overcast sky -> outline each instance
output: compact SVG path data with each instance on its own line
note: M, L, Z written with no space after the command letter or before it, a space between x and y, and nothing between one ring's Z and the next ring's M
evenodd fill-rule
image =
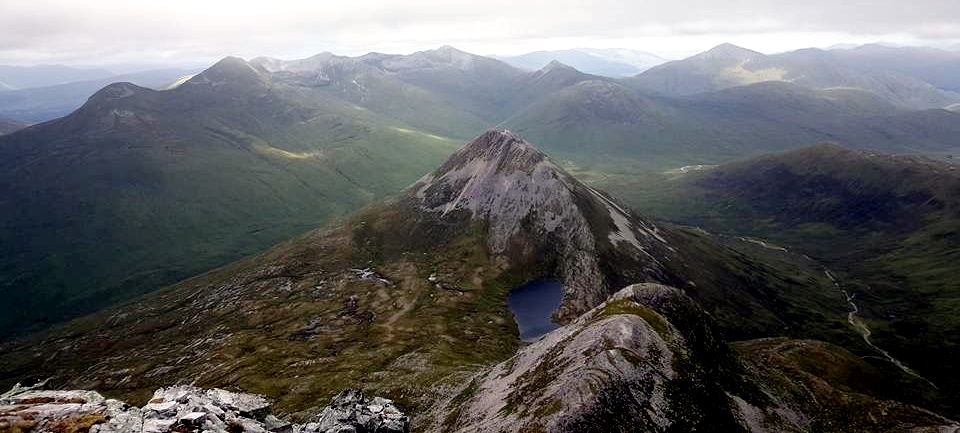
M701 51L723 42L730 42L766 53L813 46L880 41L910 45L951 46L960 43L960 5L957 0L668 0L664 1L624 0L410 0L400 1L378 0L301 1L287 0L152 0L0 0L0 64L62 63L96 65L137 62L208 62L227 55L298 58L325 51L354 55L373 51L403 53L449 44L477 54L517 54L534 50L584 47L641 49L674 58Z

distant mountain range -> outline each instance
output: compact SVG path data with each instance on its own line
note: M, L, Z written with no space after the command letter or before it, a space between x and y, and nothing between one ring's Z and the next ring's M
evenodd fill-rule
M45 87L81 81L87 81L106 78L118 75L105 69L93 68L77 68L59 65L15 66L0 65L0 91L6 91L40 87Z
M0 92L0 117L8 117L32 123L50 120L67 115L81 106L92 94L111 83L128 82L145 87L160 89L173 83L179 78L192 73L194 71L175 69L160 69L121 75L110 75L88 80L75 81L63 84L40 86L19 90Z
M850 50L834 50L804 49L770 56L729 44L723 44L696 56L660 65L626 81L627 85L638 89L669 95L689 95L767 81L783 81L815 89L840 89L849 88L870 91L899 106L912 109L941 108L960 100L953 74L948 71L956 69L960 55L944 51L918 48L893 48L881 46L866 46Z
M563 63L586 73L609 77L624 77L638 74L654 66L667 62L667 60L651 53L627 49L603 49L579 48L579 49L533 52L517 56L493 56L519 68L529 70L537 70L554 61Z
M447 156L457 143L496 125L510 126L584 178L700 164L713 164L827 140L858 147L946 154L958 148L960 114L944 110L910 110L890 102L884 95L862 89L837 88L813 89L788 82L764 82L693 95L673 96L639 90L633 78L621 80L589 74L555 61L536 71L525 71L494 59L444 47L407 55L369 54L353 58L326 53L299 60L229 58L163 92L123 82L104 87L73 113L0 138L0 241L4 295L30 306L19 315L8 315L3 329L11 333L52 323L156 288L251 253L400 190ZM752 52L727 46L704 57L757 56Z
M832 53L837 61L853 69L866 73L880 71L900 74L922 80L940 89L955 92L960 92L960 79L955 72L960 66L960 53L931 48L911 47L893 47L873 44L859 47L855 49Z
M793 148L814 142L832 141L855 147L868 147L900 152L934 152L955 151L960 145L956 138L960 130L960 114L944 110L913 111L900 109L872 93L847 89L813 90L786 82L765 82L683 97L667 97L645 94L611 81L586 80L548 96L511 116L504 124L528 137L535 143L553 143L544 147L557 156L588 169L604 172L621 172L626 169L646 170L695 164L711 164L759 153Z

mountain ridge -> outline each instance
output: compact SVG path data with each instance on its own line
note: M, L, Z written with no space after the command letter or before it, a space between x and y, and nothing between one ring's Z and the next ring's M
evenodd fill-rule
M492 56L519 68L527 70L538 70L550 62L557 61L568 64L587 73L607 77L616 78L634 75L666 61L658 56L650 53L626 49L608 49L576 48L574 49L550 51L538 51L515 56Z
M855 88L872 92L903 108L918 109L941 108L957 101L960 97L945 80L933 81L942 87L937 87L926 80L933 78L910 70L885 65L881 68L866 66L867 59L857 57L858 50L837 50L803 49L783 53L767 55L730 44L724 44L689 58L666 63L623 81L637 89L669 95L691 95L738 86L770 81L786 81L814 89Z
M369 112L359 112L345 101L308 93L314 90L276 82L240 59L226 59L173 90L158 91L120 82L102 88L72 114L0 138L3 219L0 228L3 247L3 291L12 299L41 309L5 318L4 333L18 331L11 325L40 326L70 317L71 311L87 312L105 304L130 297L244 256L402 188L453 150L452 141Z

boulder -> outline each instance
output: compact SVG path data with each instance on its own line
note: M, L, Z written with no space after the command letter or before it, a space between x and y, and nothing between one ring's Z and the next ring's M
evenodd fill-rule
M134 407L117 400L107 399L95 391L65 390L41 390L42 383L35 387L22 387L18 385L8 392L0 395L0 431L29 431L35 433L71 431L88 431L92 433L159 433L178 432L231 433L241 431L245 433L349 433L405 433L409 431L409 420L390 400L377 397L367 400L360 390L346 390L337 395L328 406L304 425L291 424L270 414L271 404L266 397L254 394L232 392L221 389L203 389L191 386L175 386L158 389L143 408Z
M409 419L394 404L392 400L376 397L367 400L361 390L356 389L344 390L332 400L329 406L307 424L293 429L297 433L409 433Z

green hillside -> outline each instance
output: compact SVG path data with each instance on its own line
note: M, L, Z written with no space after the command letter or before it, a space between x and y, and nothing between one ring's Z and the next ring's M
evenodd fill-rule
M83 108L67 117L0 139L0 207L4 216L0 222L2 295L20 308L0 319L4 336L67 318L162 286L254 252L347 213L409 184L456 149L453 141L374 114L340 100L308 97L294 87L272 83L265 75L238 59L227 59L174 90L159 92L127 84L113 84L94 95Z
M960 170L952 163L920 157L843 149L835 145L821 145L698 170L632 177L595 177L593 183L622 195L625 201L658 217L702 227L710 231L761 239L813 257L832 270L846 290L851 292L875 344L943 389L946 402L958 401L957 378L960 343L957 339L960 322L955 313L960 297L955 277L958 267L957 235L960 231Z

